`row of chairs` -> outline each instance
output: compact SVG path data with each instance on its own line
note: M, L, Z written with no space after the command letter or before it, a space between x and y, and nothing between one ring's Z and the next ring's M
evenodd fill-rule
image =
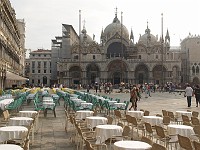
M183 116L182 117L183 120L179 120L178 116L175 115L172 111L162 110L162 115L165 116L169 116L171 121L177 123L178 124L182 124L184 122L188 122L188 120L191 120L186 116L185 115ZM192 111L192 117L198 118L199 112L196 111ZM187 120L184 120L185 119Z

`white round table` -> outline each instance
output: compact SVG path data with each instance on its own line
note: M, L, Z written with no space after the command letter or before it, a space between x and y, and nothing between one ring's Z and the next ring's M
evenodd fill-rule
M34 129L36 129L35 132L38 128L38 112L36 111L19 111L20 118L21 117L28 117L35 118Z
M127 115L129 115L133 117L137 117L135 118L140 119L144 116L144 112L142 111L127 111Z
M49 103L53 103L54 102L53 99L44 99L43 102L44 104L44 102Z
M28 129L26 127L22 126L7 126L5 127L0 127L0 142L1 142L13 139L24 139L26 136L28 132Z
M33 123L33 118L27 117L12 117L14 118L10 118L9 123L10 126L23 126L23 125L27 126L31 125L32 121Z
M177 115L179 121L182 121L182 115L185 115L189 117L190 119L192 116L192 112L184 111L176 111L176 115Z
M81 103L85 103L87 102L80 99L78 99L76 98L71 100L76 103L74 104L77 106L81 106Z
M12 98L6 98L8 99L4 99L0 101L0 106L1 110L5 110L5 107L14 101L14 99Z
M167 128L168 133L174 135L175 134L179 134L183 136L189 137L193 134L195 134L193 128L193 127L185 125L176 125L172 124L174 125L168 125Z
M92 116L90 117L86 117L86 120L87 126L93 128L97 126L98 125L102 125L107 124L108 119L106 117Z
M109 100L108 102L110 106L113 106L115 102L116 104L117 102L118 101L113 101Z
M19 111L19 115L22 117L29 117L33 118L39 113L36 111Z
M98 125L97 127L96 125L95 133L97 138L100 137L100 143L106 142L104 141L110 138L114 135L121 136L123 131L122 127L117 125ZM97 141L96 143L98 143Z
M126 106L126 104L124 103L114 103L114 105L117 109L118 108L124 109Z
M45 110L46 109L49 108L53 110L53 109L55 105L55 103L53 102L43 102L43 106Z
M162 117L154 116L143 116L142 119L142 121L150 123L152 126L157 125L162 125L163 121L163 118Z
M0 150L23 150L23 148L17 145L13 144L0 144Z
M76 118L79 119L86 119L86 117L93 116L94 111L93 113L93 111L83 110L79 110L81 111L76 111Z
M92 103L88 103L84 102L85 103L81 103L81 106L84 108L89 108L93 106L93 104Z
M147 143L139 141L117 141L119 142L115 142L114 145L114 150L149 150L153 147Z

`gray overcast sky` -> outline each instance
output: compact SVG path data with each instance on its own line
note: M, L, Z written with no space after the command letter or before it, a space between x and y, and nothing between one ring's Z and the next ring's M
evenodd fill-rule
M62 24L71 24L75 29L78 34L79 30L79 10L81 10L82 21L85 20L87 24L85 24L87 32L91 37L95 34L95 39L99 44L100 38L101 30L111 23L115 14L115 8L118 7L118 18L121 19L121 12L123 12L123 23L130 32L132 28L135 39L135 43L139 38L139 34L143 35L147 25L147 20L149 23L149 27L151 30L151 34L161 36L161 13L163 13L164 23L163 25L164 35L165 36L167 28L171 37L171 46L179 46L180 42L180 39L183 39L189 35L189 31L192 35L196 35L200 34L200 8L199 10L200 0L10 0L12 6L15 10L18 19L25 19L26 27L26 48L28 49L37 50L38 48L51 49L51 39L53 39L57 36L61 36Z

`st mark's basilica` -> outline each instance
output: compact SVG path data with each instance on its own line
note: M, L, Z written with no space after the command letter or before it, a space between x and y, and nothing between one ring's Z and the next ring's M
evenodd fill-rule
M97 82L100 83L110 82L114 85L122 82L126 83L137 84L151 83L158 84L163 84L167 82L180 83L181 79L180 70L181 72L181 54L179 50L173 49L170 48L170 36L168 30L161 37L153 36L147 22L146 28L137 41L134 41L133 29L129 32L125 25L122 24L119 19L116 11L114 18L106 28L101 30L101 40L100 44L94 41L87 33L85 25L84 25L80 35L77 34L72 25L62 24L62 36L55 37L52 41L51 54L51 78L52 82L62 83L68 86L74 84L89 84Z

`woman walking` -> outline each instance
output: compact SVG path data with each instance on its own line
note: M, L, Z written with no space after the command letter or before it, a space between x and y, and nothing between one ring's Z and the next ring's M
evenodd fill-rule
M130 92L130 101L132 104L130 108L128 109L131 110L131 108L134 108L134 110L137 110L137 100L138 98L135 86L133 89L132 87L132 90Z

